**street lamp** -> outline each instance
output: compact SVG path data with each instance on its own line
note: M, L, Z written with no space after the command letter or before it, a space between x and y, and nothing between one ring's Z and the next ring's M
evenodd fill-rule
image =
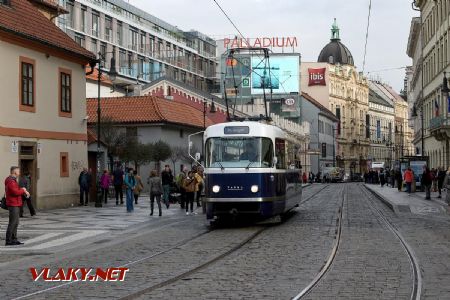
M90 64L91 70L88 74L92 74L94 70L96 64L98 64L98 75L97 79L98 85L97 122L97 139L96 168L97 172L96 185L96 192L95 207L102 207L102 200L99 194L100 189L99 186L100 167L101 149L101 141L100 143L101 135L101 80L103 72L104 65L105 59L104 54L111 53L114 52L107 52L103 54L100 52L98 52L99 58L95 61ZM109 70L108 74L111 81L115 81L117 76L116 64L114 56L111 60L110 70Z

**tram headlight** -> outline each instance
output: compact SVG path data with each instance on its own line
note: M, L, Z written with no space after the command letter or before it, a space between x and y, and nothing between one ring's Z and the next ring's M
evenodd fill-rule
M251 187L251 191L252 193L256 193L260 190L259 189L258 185L252 185Z
M212 187L212 191L215 193L219 193L220 191L220 186L219 185L215 185Z

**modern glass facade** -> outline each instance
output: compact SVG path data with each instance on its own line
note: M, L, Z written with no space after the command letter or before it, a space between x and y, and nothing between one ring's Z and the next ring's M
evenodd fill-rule
M116 58L117 68L120 74L117 82L129 83L139 81L146 83L164 76L183 82L201 90L208 91L212 88L216 74L216 41L196 31L185 32L121 0L60 0L60 4L64 6L69 13L58 18L58 26L62 29L78 43L89 50L96 53L101 52L106 54L106 61L105 68L110 68L109 64L112 54Z

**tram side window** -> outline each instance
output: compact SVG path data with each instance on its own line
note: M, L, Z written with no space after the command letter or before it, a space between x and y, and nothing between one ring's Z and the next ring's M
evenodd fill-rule
M286 169L286 141L281 139L276 139L275 142L275 150L277 159L277 163L276 168L279 169Z

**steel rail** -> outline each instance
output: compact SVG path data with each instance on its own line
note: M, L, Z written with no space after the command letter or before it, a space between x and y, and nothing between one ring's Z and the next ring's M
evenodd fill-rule
M327 258L327 259L317 275L314 278L302 291L292 298L293 300L297 300L302 298L311 292L329 270L335 258L340 245L342 229L343 210L344 204L347 199L347 195L346 191L347 185L345 185L342 190L342 197L341 204L338 210L338 216L336 220L336 224L335 239L330 253Z
M417 300L421 299L422 283L422 278L420 270L420 265L419 261L412 248L407 242L400 232L374 204L373 201L369 200L368 198L372 199L375 197L381 197L376 195L369 189L363 185L359 185L361 190L369 197L366 199L369 205L373 212L377 214L379 218L386 226L395 236L401 244L404 250L408 257L411 266L413 278L413 284L410 299L413 300Z

